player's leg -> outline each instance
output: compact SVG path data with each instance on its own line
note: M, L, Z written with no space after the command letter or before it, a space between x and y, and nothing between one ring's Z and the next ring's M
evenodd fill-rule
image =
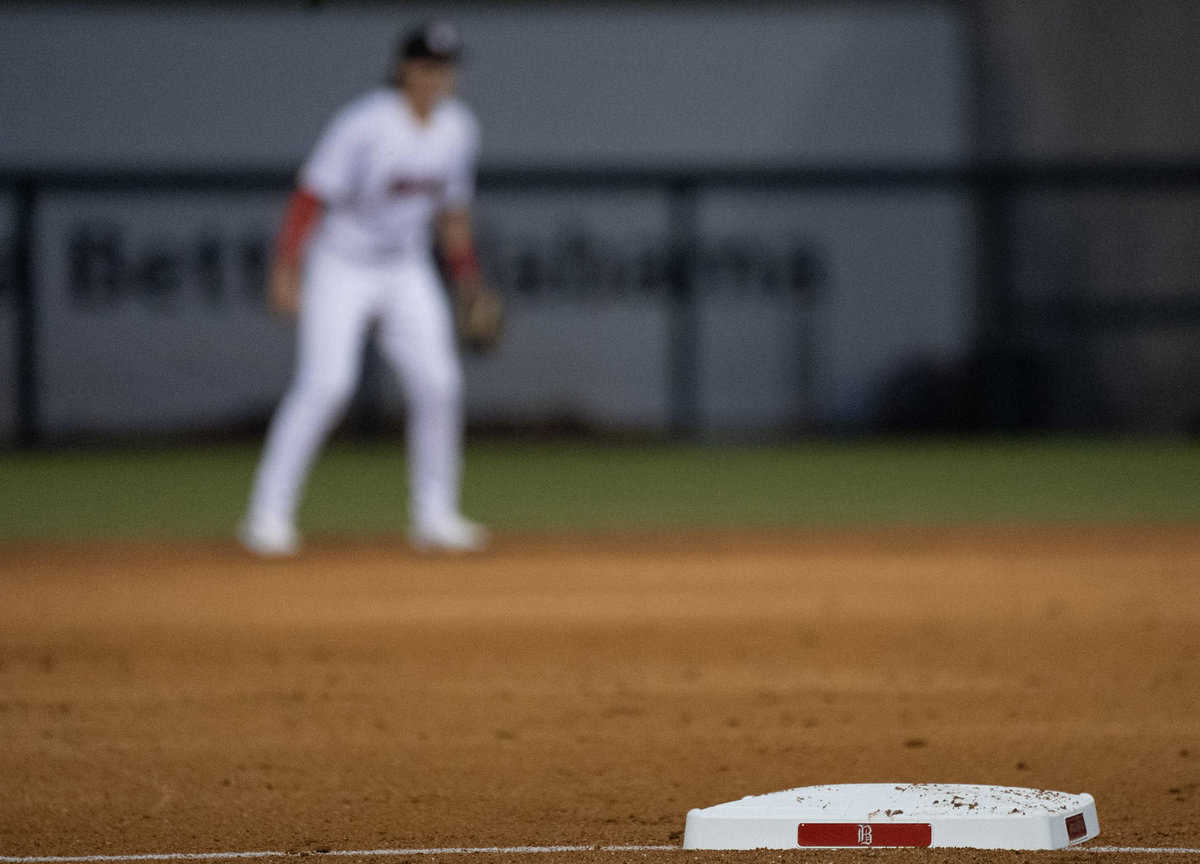
M417 546L463 549L478 548L486 542L487 532L459 514L459 492L462 456L462 374L457 351L450 306L431 262L411 260L393 271L384 306L380 332L382 350L401 378L408 404L407 427L412 539Z
M380 296L374 272L351 264L333 254L314 250L306 273L299 317L296 370L290 388L273 417L256 475L248 513L240 534L245 545L263 554L292 554L299 543L293 521L304 481L319 448L344 409L358 378L364 337Z

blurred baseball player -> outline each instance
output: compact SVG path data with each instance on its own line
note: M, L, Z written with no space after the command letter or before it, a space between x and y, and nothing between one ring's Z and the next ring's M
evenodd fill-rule
M471 550L486 544L486 530L461 516L458 506L462 440L461 376L452 310L435 267L432 242L436 239L458 301L465 309L492 295L483 285L474 251L470 212L479 132L471 110L452 96L462 41L452 23L436 21L402 36L397 50L392 86L380 87L351 102L329 122L300 173L279 238L268 292L278 311L299 314L297 365L292 384L271 423L239 538L250 551L267 556L295 554L300 546L294 518L304 481L318 451L357 385L363 343L371 323L378 320L381 352L400 377L406 392L411 542L422 549Z

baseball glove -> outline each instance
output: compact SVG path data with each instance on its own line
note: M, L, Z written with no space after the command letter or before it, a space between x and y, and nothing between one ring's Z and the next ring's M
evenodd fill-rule
M459 292L456 304L456 327L459 340L468 350L478 353L483 353L495 347L499 340L503 327L504 311L502 299L497 292L481 287L473 290Z

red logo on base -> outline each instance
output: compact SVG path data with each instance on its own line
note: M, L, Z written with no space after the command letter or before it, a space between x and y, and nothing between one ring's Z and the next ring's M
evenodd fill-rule
M1069 841L1074 841L1087 836L1087 828L1083 814L1076 814L1065 819L1065 823Z
M798 825L797 841L800 847L930 847L932 840L932 826L927 823L802 823Z

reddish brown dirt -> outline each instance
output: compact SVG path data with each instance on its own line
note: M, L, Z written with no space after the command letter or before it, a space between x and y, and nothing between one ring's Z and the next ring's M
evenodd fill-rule
M417 558L395 544L320 543L295 563L262 563L224 545L0 546L0 855L570 844L677 844L687 809L797 785L866 781L934 781L1015 784L1095 794L1105 845L1200 847L1200 529L1177 526L684 536L595 539L506 539L486 557ZM663 852L448 858L582 864L593 861L1081 861L1080 853L693 853Z

